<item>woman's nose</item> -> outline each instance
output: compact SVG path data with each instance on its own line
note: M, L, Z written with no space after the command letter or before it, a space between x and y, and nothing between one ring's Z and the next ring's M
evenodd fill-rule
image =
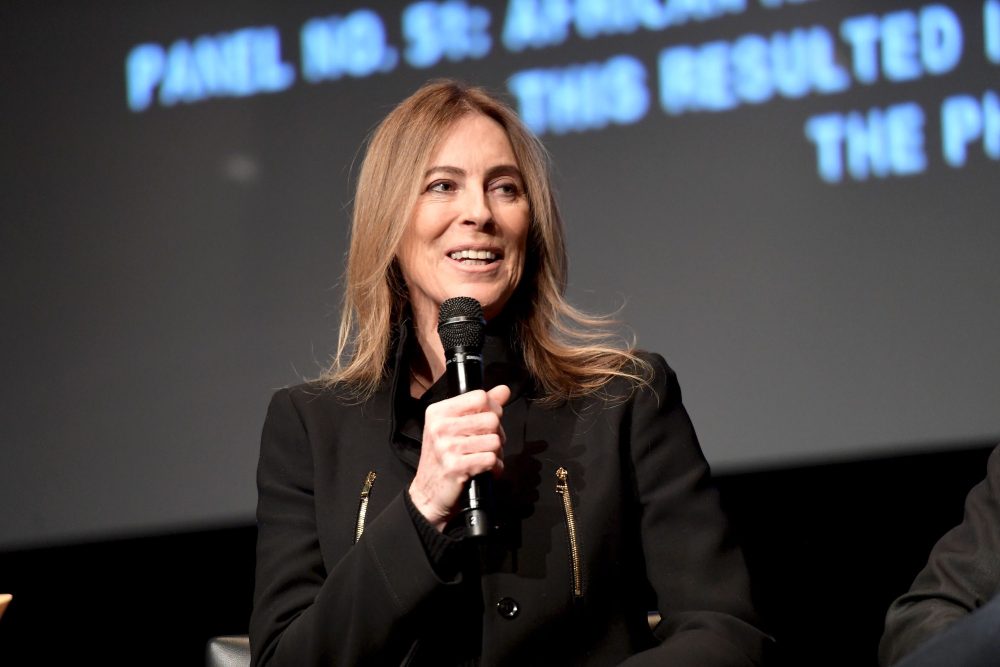
M492 210L486 193L470 189L467 192L463 202L464 209L463 214L463 224L484 227L493 222Z

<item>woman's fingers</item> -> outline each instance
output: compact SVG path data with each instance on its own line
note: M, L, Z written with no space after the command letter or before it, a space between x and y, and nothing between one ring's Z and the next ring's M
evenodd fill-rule
M510 389L505 385L498 385L487 392L482 390L472 391L431 404L427 409L427 415L456 416L486 412L492 412L498 416L502 416L502 407L510 397Z
M503 441L499 434L493 433L462 436L447 443L441 450L441 458L446 468L459 472L468 472L471 468L466 459L475 454L491 454L497 458L502 458L502 451ZM486 470L481 468L471 474L477 474Z
M504 385L499 385L488 392L480 390L457 396L431 405L426 409L424 433L425 444L429 435L432 442L452 436L465 436L490 433L500 434L501 444L505 438L500 420L503 412L503 404L510 398L510 389Z
M503 412L503 406L510 398L510 389L502 384L487 392L480 390L468 393L433 404L426 409L421 454L416 475L410 488L411 499L424 516L441 531L454 511L466 481L481 473L488 472L499 474L503 468L503 447L505 436L500 420Z
M428 418L425 423L425 436L429 435L435 439L447 438L452 436L460 437L502 432L500 417L490 411L486 413L476 413L454 417L446 416L433 419Z
M479 449L475 451L457 456L449 455L455 458L444 466L450 471L449 476L460 485L479 474L494 471L498 468L502 470L503 462L498 450L484 449Z
M509 400L511 396L511 391L509 387L501 384L494 387L487 392L487 397L492 405L492 411L502 414L502 408Z

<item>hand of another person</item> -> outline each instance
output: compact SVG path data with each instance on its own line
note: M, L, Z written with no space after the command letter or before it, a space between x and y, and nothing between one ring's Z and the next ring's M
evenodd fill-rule
M487 391L477 390L432 404L426 410L421 453L415 477L409 488L410 497L415 506L430 523L441 532L455 512L466 481L481 473L490 472L498 476L503 468L502 450L505 437L500 421L505 403L509 400L511 393L507 385L499 385Z

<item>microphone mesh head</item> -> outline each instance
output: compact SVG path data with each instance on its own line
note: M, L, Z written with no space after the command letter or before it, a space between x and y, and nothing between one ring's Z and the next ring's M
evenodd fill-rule
M440 305L438 331L444 349L449 350L457 347L481 349L484 341L485 322L481 305L477 300L469 297L454 297L446 300Z

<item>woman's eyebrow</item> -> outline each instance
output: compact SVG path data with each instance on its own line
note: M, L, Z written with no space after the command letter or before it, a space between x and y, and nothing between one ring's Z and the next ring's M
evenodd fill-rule
M487 178L493 178L497 176L506 175L514 176L520 178L522 176L519 168L513 164L502 164L490 168L486 174ZM444 173L459 176L466 176L467 172L463 168L445 165L429 167L425 173L425 178L435 173Z
M427 177L434 173L442 172L458 176L465 176L466 174L465 170L457 167L449 166L433 166L425 171L425 177Z
M491 168L487 171L487 179L499 176L505 176L503 175L512 176L521 179L522 175L520 170L517 165L509 164L505 164L501 165L498 165Z

